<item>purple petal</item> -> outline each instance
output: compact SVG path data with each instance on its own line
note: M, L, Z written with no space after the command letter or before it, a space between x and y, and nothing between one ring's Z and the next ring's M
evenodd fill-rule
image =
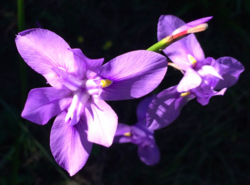
M138 148L138 153L140 160L146 164L147 165L154 165L158 163L160 159L160 154L159 149L155 143L156 142L152 142L151 145L140 146L140 144Z
M207 57L207 58L201 61L198 62L200 63L196 63L193 68L197 71L201 69L204 65L211 66L213 66L214 68L215 59L211 57Z
M173 86L159 93L155 99L153 99L149 106L149 108L147 114L147 126L149 130L154 130L162 128L167 126L171 123L178 117L183 106L193 97L191 96L184 97L180 97L180 93L179 92L178 93L176 87L178 86Z
M200 104L204 106L208 104L211 97L213 96L222 95L220 96L224 95L224 94L227 89L228 88L224 88L218 92L211 90L205 94L204 92L204 88L201 90L199 91L201 91L200 94L202 93L204 93L203 95L199 95L199 97L197 94L197 100ZM196 92L198 95L197 91ZM203 92L202 91L203 89Z
M95 102L90 104L85 110L88 127L88 141L108 147L112 144L115 133L117 127L118 119L116 114L113 110L106 102L102 100L94 99Z
M139 144L146 142L147 142L148 138L146 138L150 135L151 135L153 139L153 132L148 130L146 126L146 121L142 121L144 122L144 124L145 125L141 126L142 124L138 124L138 123L135 125L131 126L132 139L131 142L138 145Z
M197 62L201 62L204 58L204 54L202 49L194 34L190 34L190 35L172 44L162 51L171 59L171 61L178 65L181 69L186 70L189 66L190 68L191 64L187 56L189 54L193 56L197 61ZM172 34L173 31L182 26L185 26L180 29L186 28L184 27L189 27L189 25L184 23L182 20L176 17L171 15L166 15L168 16L161 16L158 23L158 40L160 40ZM200 24L209 20L211 18L207 17L209 18L204 18L196 20L191 22L191 26L194 26L194 24Z
M17 48L20 54L26 63L34 70L39 73L43 75L51 85L56 87L60 87L60 83L54 80L56 75L51 69L53 67L60 67L69 73L73 74L77 76L77 72L79 67L74 60L73 53L69 50L70 46L58 35L48 30L38 28L36 29L32 29L21 32L17 35L15 40L16 42Z
M126 136L126 132L127 134L130 133L131 133L131 127L125 124L119 123L117 127L117 128L114 139L114 143L124 143L131 142L131 137L130 135Z
M98 59L90 59L85 56L80 49L71 49L71 50L74 54L75 60L79 60L84 61L87 65L88 70L95 71L93 72L99 73L100 68L104 60L104 58Z
M182 26L186 23L177 17L172 15L161 15L158 22L157 34L158 40L159 41L168 36L172 34L176 29L181 27Z
M222 57L218 59L217 59L215 63L215 67L219 72L219 73L223 78L223 80L220 80L215 89L219 89L231 87L233 85L238 81L240 74L244 71L244 67L240 62L235 59L231 57Z
M196 38L193 34L190 34L190 35L172 44L162 51L169 57L172 62L173 62L182 69L185 70L192 65L190 61L188 59L188 55L190 55L194 57L197 62L197 63L201 62L205 59L203 51L199 43Z
M59 82L72 91L75 91L79 89L83 86L84 81L77 78L72 75L71 75L62 69L60 68L55 68L53 67L52 69L56 74L59 78L58 77L58 82Z
M201 84L202 80L202 79L196 71L195 71L191 68L187 68L186 72L185 72L184 76L181 80L177 87L177 91L180 92L186 92L192 89L197 87Z
M142 50L137 51L133 51L119 56L115 58L109 62L103 65L101 69L100 74L102 78L110 80L114 82L109 86L103 89L101 96L102 99L107 100L122 100L127 99L138 98L147 94L157 87L163 78L166 72L167 68L167 62L166 57L154 52Z
M150 103L156 96L157 95L153 95L149 97L145 97L138 105L136 110L137 118L138 121L141 120L145 119L146 117L147 110Z
M53 87L49 87L45 88L42 88L32 89L29 93L24 109L22 112L21 116L26 119L35 123L42 125L46 124L51 118L58 114L69 106L71 102L72 97L71 99L69 96L71 92L69 90L65 89L57 89Z
M66 112L62 112L55 120L51 130L50 141L50 145L53 156L57 163L63 168L68 171L71 177L80 170L85 164L88 158L92 148L92 143L87 140L86 128L86 124L85 120L81 119L75 126L71 126L63 120L66 116Z
M201 75L203 77L209 75L211 75L221 79L223 79L221 75L218 73L214 67L208 65L204 65L204 67L203 65L199 71L198 70L199 75Z
M131 132L131 127L128 125L121 123L120 122L117 126L117 127L116 131L115 136L122 136L126 133Z

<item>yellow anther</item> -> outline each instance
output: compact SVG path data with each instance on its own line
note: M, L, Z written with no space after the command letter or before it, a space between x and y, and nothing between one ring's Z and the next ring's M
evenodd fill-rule
M129 137L133 135L129 132L125 132L127 133L124 133L124 137L125 136Z
M196 60L193 56L189 54L187 55L188 59L193 66L198 62Z
M101 82L101 87L104 88L110 86L113 82L111 80L105 79L106 80L101 80L101 81L100 84Z
M180 97L184 97L190 95L190 92L188 91L184 93L181 93Z

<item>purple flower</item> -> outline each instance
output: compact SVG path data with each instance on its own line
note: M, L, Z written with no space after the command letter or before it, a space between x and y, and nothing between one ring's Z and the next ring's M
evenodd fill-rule
M92 143L96 143L108 147L112 144L117 125L117 116L113 110L104 100L121 100L141 97L152 91L160 82L166 73L167 67L167 63L165 57L153 52L145 51L135 51L124 54L117 57L102 66L103 59L89 59L82 53L80 49L71 49L69 45L59 36L49 30L39 29L31 29L22 32L17 35L16 40L17 49L24 60L31 68L45 77L47 81L52 87L46 87L31 90L22 113L22 117L40 125L46 124L52 117L57 116L52 127L50 138L50 145L52 153L57 163L72 175L79 171L85 164L91 151Z
M180 82L177 87L177 91L183 93L193 93L197 97L197 101L203 105L208 104L210 98L215 95L223 95L227 87L234 85L237 81L240 75L244 70L242 64L235 59L230 57L222 57L216 60L210 57L206 58L205 57L202 49L194 34L192 34L174 43L162 51L184 72L184 76ZM165 16L161 16L159 20L158 27L158 40L164 37L163 32L165 31L167 35L172 32L186 27L190 25L190 23L185 24L183 21L176 17L169 15ZM200 24L212 18L213 17L208 17L192 21L192 25ZM217 92L213 89L221 90Z
M208 104L211 97L217 95L223 95L228 87L234 85L237 81L240 75L244 70L243 65L235 59L230 57L222 57L216 60L210 57L206 58L205 57L202 49L194 34L190 34L190 35L174 43L162 51L171 59L175 66L183 72L184 76L178 85L162 91L151 103L147 116L149 120L147 126L151 129L158 129L167 126L177 118L180 113L181 108L187 103L187 101L196 97L198 102L203 105ZM160 17L158 25L158 40L160 40L173 32L189 25L190 23L186 24L177 17L170 15ZM204 18L191 22L193 24L199 24L212 18L208 17L209 18Z
M123 143L130 142L135 144L138 145L138 154L141 161L148 165L154 165L158 163L160 159L160 153L158 148L155 142L153 134L154 133L152 130L148 130L146 126L146 114L148 107L149 104L154 97L153 95L152 97L148 98L146 98L140 102L137 108L137 115L138 121L135 125L131 126L126 125L121 123L119 123L117 128L114 141L118 143Z

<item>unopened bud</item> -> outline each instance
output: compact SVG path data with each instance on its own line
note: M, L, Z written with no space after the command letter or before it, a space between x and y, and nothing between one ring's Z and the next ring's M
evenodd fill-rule
M187 30L189 34L190 33L196 33L204 31L208 28L208 24L206 23L202 23L204 24L201 24L197 26L191 28Z

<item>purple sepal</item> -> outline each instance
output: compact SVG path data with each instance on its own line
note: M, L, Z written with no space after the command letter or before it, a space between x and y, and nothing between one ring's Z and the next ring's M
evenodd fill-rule
M57 89L53 87L44 87L46 88L41 88L33 89L30 91L23 111L22 112L21 116L26 119L35 123L42 125L46 124L50 119L64 110L70 105L72 98L70 97L71 93L70 91L65 88L66 89Z
M177 91L180 92L186 92L192 89L197 87L201 84L202 80L202 79L196 71L191 68L187 68L187 69L183 77L177 86Z
M70 50L74 53L74 57L76 61L80 60L83 63L87 64L87 69L96 72L94 73L99 73L99 71L104 60L104 58L98 59L90 59L83 54L81 50L77 48L78 49L72 49Z
M114 139L114 143L124 143L131 142L131 138L130 135L126 136L126 133L131 133L131 127L125 124L119 123L118 124L115 135Z
M105 101L96 99L95 98L95 102L87 105L85 111L86 119L88 127L87 134L88 132L88 141L108 147L112 144L114 136L116 131L118 120L116 113L113 110Z
M166 57L157 53L149 51L141 50L137 50L139 51L134 51L118 56L102 66L100 72L100 76L104 79L108 79L113 82L109 87L104 88L101 94L101 98L104 100L122 100L127 99L138 98L143 96L149 93L156 88L164 77L167 70L167 62Z
M23 31L18 34L15 40L17 48L20 54L26 63L34 70L39 73L43 75L52 86L60 88L61 84L55 80L54 81L56 74L50 69L53 67L60 67L72 75L77 76L78 74L78 69L82 67L78 65L74 59L73 54L70 50L70 46L61 37L54 33L48 30L44 29L36 28L38 29L32 29Z
M185 97L181 97L179 92L177 90L177 86L173 86L159 93L156 97L156 98L151 101L147 114L147 126L149 130L156 130L167 126L171 123L179 116L180 112L183 107L190 99L195 98L193 97L195 96L191 95Z
M158 163L159 163L160 159L160 152L158 147L154 141L153 139L150 144L144 145L139 145L138 150L138 155L141 161L145 163L147 165L154 165Z
M86 127L86 123L84 119L81 119L76 125L72 126L64 121L67 112L63 112L59 114L55 120L51 130L50 141L50 145L52 153L56 162L63 168L68 171L71 177L80 170L85 164L88 158L92 148L92 143L87 140Z
M233 86L238 80L240 75L244 70L244 66L237 60L231 57L222 57L218 59L217 59L214 66L217 70L219 74L223 77L223 80L220 80L215 89L219 89L226 88Z
M149 97L146 97L141 101L140 102L138 105L136 110L137 120L141 120L145 119L146 121L146 115L148 108L148 107L150 103L156 96L157 95L153 95Z

